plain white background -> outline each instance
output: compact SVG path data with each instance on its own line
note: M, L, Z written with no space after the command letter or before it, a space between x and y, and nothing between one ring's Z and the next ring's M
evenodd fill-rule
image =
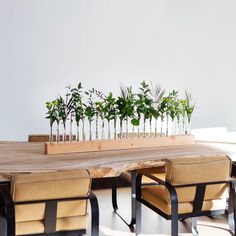
M123 83L137 87L140 81L145 80L159 83L168 90L177 89L182 93L186 89L192 92L197 105L192 124L193 128L225 126L230 130L236 130L236 97L235 93L236 83L236 1L230 0L94 0L0 0L0 133L0 140L26 140L28 133L48 133L48 123L45 119L45 102L54 98L59 93L63 93L65 85L76 85L80 80L86 88L94 87L107 92L111 90L117 95L119 84Z

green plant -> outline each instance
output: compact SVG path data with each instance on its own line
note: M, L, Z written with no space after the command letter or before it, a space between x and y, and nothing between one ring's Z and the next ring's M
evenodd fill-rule
M88 96L87 100L87 104L84 104L85 108L85 114L89 122L89 139L91 142L92 138L92 121L93 121L96 114L93 100L93 93L95 93L91 90L87 91L84 93Z
M163 131L164 119L167 113L167 107L168 101L168 97L163 97L159 107L159 112L161 119L161 127L160 134L162 137L164 133Z
M180 120L182 112L181 109L181 100L178 98L176 105L176 114L175 114L177 121L177 125L178 135L180 131Z
M46 114L46 119L49 119L50 125L50 135L49 140L51 144L53 141L53 125L57 120L57 118L58 116L53 102L46 102L47 113Z
M85 112L84 109L82 98L82 87L81 81L75 88L71 89L71 94L72 100L71 105L72 107L71 112L74 114L76 123L77 131L76 140L79 141L79 130L80 122L81 120L83 125L82 130L82 139L85 140L84 127Z
M153 116L155 120L155 129L154 136L157 137L157 123L158 119L161 115L160 108L162 100L163 97L166 91L166 90L161 88L161 86L156 84L155 87L151 82L150 96L152 100L152 105L154 109Z
M60 108L61 106L59 98L58 98L54 100L53 100L52 104L55 114L54 112L55 118L55 120L57 124L57 133L56 138L57 142L60 142L60 127L61 117L60 112L61 108Z
M185 99L181 99L180 102L180 113L182 117L182 133L185 134L185 127L186 113L185 108L187 104L187 101Z
M168 120L169 115L170 117L173 125L174 121L174 120L176 117L179 122L180 112L180 104L178 96L178 91L174 90L170 93L169 92L167 107L168 114L167 119ZM167 124L167 131L168 129L168 122ZM168 131L167 134L168 136Z
M178 91L174 90L173 91L169 93L168 97L165 97L164 99L166 103L166 115L167 121L166 134L168 137L169 133L169 116L171 119L173 124L175 117L179 116L180 112L179 101L178 95Z
M107 120L108 124L108 138L109 140L111 136L110 133L110 121L114 120L114 139L116 139L116 123L117 115L116 100L112 93L110 92L107 97L106 96L104 103L105 101L104 112L104 118Z
M148 120L149 118L150 124L151 127L151 123L153 115L155 112L155 110L153 106L152 107L153 102L152 98L149 97L150 92L150 88L148 84L144 81L143 81L140 83L141 87L139 87L139 91L140 91L137 95L138 98L136 99L135 104L136 106L137 120L132 120L138 123L136 124L140 124L140 120L142 115L143 117L143 137L147 136L146 135L146 120ZM139 136L139 127L138 129L138 138ZM151 131L151 128L150 129Z
M161 119L161 135L164 135L163 128L164 118L166 118L167 125L166 132L167 136L169 133L169 119L171 118L172 122L177 119L179 128L181 115L183 118L183 130L185 127L185 120L187 117L188 127L190 127L190 121L196 104L193 104L191 94L186 91L185 94L185 99L179 99L178 95L178 91L174 90L164 97L165 91L158 85L149 84L142 80L139 87L139 91L136 95L132 91L132 87L120 85L120 95L116 99L111 92L106 96L100 91L96 90L93 88L85 92L87 99L84 103L83 98L83 89L81 83L78 83L77 87L73 88L68 85L65 97L59 96L51 102L47 102L46 105L47 110L46 117L50 122L50 142L53 142L53 124L57 122L57 142L60 142L60 124L62 124L64 129L63 140L66 141L66 128L67 120L70 120L70 141L72 141L72 136L73 122L76 122L77 132L77 136L76 140L79 141L80 135L80 123L82 120L82 139L85 140L85 121L89 121L89 140L92 140L92 123L95 118L96 124L96 139L98 139L98 122L101 118L102 133L100 138L105 139L105 121L107 122L108 128L108 138L111 139L110 123L114 120L114 136L115 140L117 136L116 134L117 128L116 129L117 120L119 117L120 127L120 138L123 138L123 124L125 120L126 128L125 137L128 138L129 120L131 121L132 127L132 137L134 137L134 132L135 126L137 126L138 132L138 137L140 137L140 133L139 131L141 118L143 121L143 137L146 137L146 122L149 121L149 135L152 136L152 122L155 118L155 138L157 135L157 122L160 117ZM184 133L188 133L185 129L184 132Z
M73 107L74 109L74 97L72 95L72 90L73 90L69 84L66 88L67 89L65 103L66 108L66 112L67 116L70 121L70 128L69 141L72 141L73 136L72 131L73 122L75 117L75 113ZM64 136L64 141L66 140L66 136Z
M122 138L122 131L123 133L122 126L123 128L122 124L125 119L126 123L126 138L128 138L128 118L133 118L134 114L134 95L132 92L132 87L125 87L121 85L120 86L121 95L118 98L116 102L117 106L118 114L120 121L120 138Z
M190 92L185 91L185 98L186 102L184 108L185 111L187 116L188 124L188 128L189 132L187 131L188 132L184 132L190 134L190 124L193 112L195 108L195 103L193 103L193 100Z
M66 122L68 119L70 112L68 100L69 96L69 92L68 94L67 92L66 97L64 100L59 94L58 103L58 110L60 119L62 122L64 130L63 140L65 143L67 134L66 131Z
M92 92L96 95L99 100L98 99L95 103L95 108L96 124L96 139L98 139L98 120L99 116L102 122L102 126L101 139L105 139L105 132L104 128L105 124L104 122L105 110L105 100L106 98L104 94L100 91L96 90L93 87Z

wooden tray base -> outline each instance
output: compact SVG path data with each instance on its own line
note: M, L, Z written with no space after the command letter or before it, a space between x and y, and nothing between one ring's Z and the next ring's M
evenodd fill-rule
M178 136L171 136L153 137L137 138L133 138L110 140L99 140L89 141L71 142L49 143L45 143L45 154L54 154L71 153L88 152L99 151L116 150L129 149L146 148L166 146L184 145L188 145L195 144L195 140L194 136L190 135L182 135Z

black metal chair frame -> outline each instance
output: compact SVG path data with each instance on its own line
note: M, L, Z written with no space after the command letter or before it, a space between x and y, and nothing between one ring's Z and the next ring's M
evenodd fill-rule
M9 183L0 183L0 203L1 207L0 222L0 226L6 225L6 227L0 228L1 232L0 235L15 236L15 205L19 205L41 203L45 203L45 217L44 221L45 231L44 233L36 234L32 234L35 236L77 236L82 235L86 233L86 229L79 230L61 231L56 231L57 203L61 201L68 201L88 199L90 201L91 211L91 236L99 236L99 211L98 202L96 197L91 191L87 196L81 197L68 198L64 198L49 200L44 200L26 201L18 202L14 203L11 196ZM4 219L7 222L4 225Z
M197 230L197 226L196 217L203 216L211 216L224 214L228 214L228 219L231 233L235 236L236 228L236 181L232 179L225 181L208 182L191 184L177 185L174 186L169 183L162 180L152 175L139 173L136 177L136 235L141 235L141 203L148 207L163 217L167 220L171 220L171 236L178 236L178 220L182 220L188 218L192 218L192 230L194 235L198 234ZM170 194L171 204L171 213L172 214L168 215L148 202L141 198L141 186L142 188L141 180L143 175L147 176L155 181L160 185L164 185L168 190ZM217 184L229 184L230 188L229 200L228 205L228 209L224 209L208 211L202 211L202 207L206 188L207 185L214 185ZM193 211L190 213L178 214L178 199L177 195L176 188L184 188L186 187L196 187L196 191L195 196L193 203Z
M117 182L119 178L120 177L114 177L112 183L112 204L114 212L117 214L130 229L133 233L134 229L134 225L136 224L136 205L135 200L136 182L136 178L137 170L136 172L135 170L131 172L131 219L129 220L127 220L125 216L123 216L121 212L119 210L117 200Z

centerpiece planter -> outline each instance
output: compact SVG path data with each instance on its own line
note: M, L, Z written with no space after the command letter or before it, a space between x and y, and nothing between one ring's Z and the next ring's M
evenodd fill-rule
M195 138L191 135L174 135L172 136L153 137L137 138L130 138L111 140L98 140L88 141L70 142L48 143L50 142L45 143L45 154L49 155L54 154L76 153L87 152L100 151L117 150L128 149L147 148L151 148L165 146L186 145L190 145L195 143Z
M46 118L49 120L50 128L49 142L45 143L45 154L52 154L86 152L144 148L152 148L164 146L185 145L194 144L194 137L190 135L190 122L195 106L192 100L190 93L186 92L184 99L179 97L179 92L174 90L165 96L165 89L162 89L158 84L154 85L141 81L138 92L134 92L132 86L128 86L120 85L120 95L116 97L110 91L107 95L101 91L94 88L84 91L80 81L76 87L67 86L65 96L58 95L58 97L50 102L46 102ZM189 125L186 127L186 120ZM72 134L76 132L76 137ZM119 129L119 134L116 133Z

